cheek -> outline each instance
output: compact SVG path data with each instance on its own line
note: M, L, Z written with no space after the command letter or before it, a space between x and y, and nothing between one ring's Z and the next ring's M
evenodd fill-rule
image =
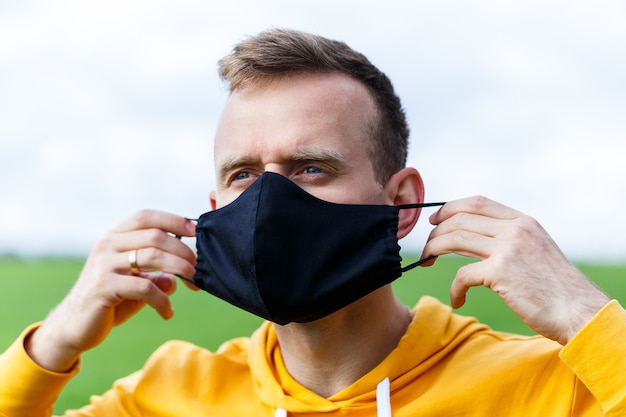
M342 204L373 204L380 205L385 204L384 190L377 182L373 181L365 183L352 181L346 181L341 184L336 184L333 186L303 188L308 192L316 197L326 201Z
M224 207L232 202L238 197L240 193L222 191L218 192L212 193L211 200L211 204L213 210Z
M371 204L382 205L386 203L384 189L379 183L373 180L364 186L358 189L356 183L352 189L351 187L352 192L349 194L354 204Z

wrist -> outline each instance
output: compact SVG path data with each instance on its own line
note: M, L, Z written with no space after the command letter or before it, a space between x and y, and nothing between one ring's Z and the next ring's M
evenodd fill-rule
M77 364L80 358L80 352L76 350L64 345L54 337L55 332L51 331L44 322L40 327L36 328L31 334L27 335L24 341L24 348L28 356L40 367L48 371L59 373L66 373L71 371Z
M575 336L607 305L611 300L608 296L598 290L598 294L594 297L590 297L574 306L572 309L572 317L568 331L564 333L562 338L558 340L562 345L567 344Z

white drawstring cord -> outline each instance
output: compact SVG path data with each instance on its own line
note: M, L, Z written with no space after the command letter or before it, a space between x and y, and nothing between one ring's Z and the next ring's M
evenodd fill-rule
M377 385L376 395L377 403L377 417L392 417L390 399L390 382L388 378L386 378ZM275 412L275 417L287 417L287 413L285 409L277 408Z
M392 417L390 399L390 383L389 378L386 378L378 384L376 392L377 404L377 417Z

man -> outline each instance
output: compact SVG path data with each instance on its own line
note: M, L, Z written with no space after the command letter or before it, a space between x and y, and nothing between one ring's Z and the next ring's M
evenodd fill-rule
M451 287L452 307L462 306L469 286L485 285L498 293L511 309L543 337L524 337L494 332L471 319L457 316L432 298L423 298L412 311L396 300L388 281L344 306L352 291L331 290L327 299L336 306L327 314L316 314L321 304L296 316L285 310L274 323L267 322L250 338L228 341L215 354L182 342L168 343L153 355L142 370L117 382L113 388L81 411L67 411L67 416L280 416L291 415L324 416L490 416L494 415L605 416L626 415L626 364L626 311L596 288L570 264L537 222L518 212L479 196L447 203L429 219L435 227L424 249L424 259L450 253L481 259L459 271ZM167 320L174 315L167 296L174 290L175 276L196 277L193 283L214 290L210 275L215 268L235 271L238 262L259 274L264 259L246 260L248 226L233 233L213 233L243 254L232 262L233 252L220 253L223 244L204 247L198 257L175 236L201 236L203 229L238 226L239 222L226 222L223 212L236 217L250 203L261 212L270 204L286 205L286 212L302 216L302 227L320 220L314 211L291 210L296 199L349 215L360 210L394 210L393 239L405 237L418 221L419 211L412 206L423 201L423 183L417 170L405 167L408 131L399 102L388 79L362 56L341 43L294 31L273 30L243 41L220 64L220 75L230 84L230 93L215 138L217 189L211 196L212 212L197 225L179 216L146 210L125 221L95 246L74 288L41 325L30 327L0 360L0 415L14 417L48 415L62 386L76 373L81 353L101 343L113 326L123 323L147 303ZM301 274L325 261L320 244L307 245L308 234L298 230L291 242L280 242L281 221L274 221L262 246L293 247L294 257L305 251L310 263L296 266L297 276L286 274L304 302L327 290L311 284L317 291L297 291ZM341 254L351 259L350 266L373 261L352 256L355 251L377 245L378 236ZM340 279L352 273L331 265L327 272L315 275L322 283L327 274ZM271 318L282 302L266 297L261 307ZM337 238L333 231L341 223L322 231L331 245ZM358 290L358 279L372 272L368 268L345 285ZM235 296L241 307L256 311L255 307ZM245 295L268 283L260 280ZM260 234L268 225L253 225ZM337 249L344 250L343 240L337 240ZM272 198L260 200L266 191ZM349 240L354 227L342 239Z

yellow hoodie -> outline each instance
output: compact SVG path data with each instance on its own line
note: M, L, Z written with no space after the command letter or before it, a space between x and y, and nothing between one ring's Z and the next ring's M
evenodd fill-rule
M616 301L609 303L565 348L540 336L525 337L493 331L473 319L452 314L448 307L426 296L416 306L414 320L394 351L374 369L346 389L328 398L323 398L306 389L290 377L282 360L273 325L267 322L249 338L241 338L226 342L215 354L185 342L169 342L156 351L141 370L116 382L112 389L81 410L66 412L67 417L264 416L448 416L626 416L626 313ZM36 417L49 415L54 400L64 385L77 370L67 374L50 373L36 366L28 357L21 346L28 331L0 357L0 415L4 417Z

